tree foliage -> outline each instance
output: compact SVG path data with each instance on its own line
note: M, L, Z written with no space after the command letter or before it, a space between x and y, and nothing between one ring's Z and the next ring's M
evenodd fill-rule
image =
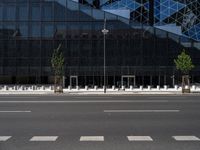
M194 67L194 65L193 65L191 57L187 54L186 53L184 49L181 53L182 54L179 54L177 59L174 59L174 62L176 66L177 70L179 70L184 74L188 74L190 70L191 71Z
M61 43L57 49L54 49L54 50L51 60L51 64L55 74L55 76L62 76L64 71L64 64L65 60L63 54L60 50L61 46Z

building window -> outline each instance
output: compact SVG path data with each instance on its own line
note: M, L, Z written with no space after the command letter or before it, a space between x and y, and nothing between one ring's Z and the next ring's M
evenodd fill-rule
M41 20L41 16L40 13L41 15L40 10L40 5L38 4L33 4L32 7L31 11L32 19L32 20L37 21Z
M8 5L5 7L6 11L5 16L5 20L14 21L15 20L16 8L14 5Z

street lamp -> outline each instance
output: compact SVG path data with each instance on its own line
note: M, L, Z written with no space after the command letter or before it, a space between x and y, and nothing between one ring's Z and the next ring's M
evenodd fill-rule
M106 93L106 34L110 31L106 29L106 19L104 19L104 27L102 31L102 32L104 36L104 93Z

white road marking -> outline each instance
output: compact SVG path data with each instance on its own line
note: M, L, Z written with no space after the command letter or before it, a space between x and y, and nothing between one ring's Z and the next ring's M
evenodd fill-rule
M12 137L10 136L0 136L0 142L5 141L6 141Z
M173 136L173 138L177 141L200 141L200 139L198 137L194 136Z
M153 139L149 136L127 136L128 140L131 141L153 141Z
M23 96L25 97L21 96L14 96L6 97L1 97L0 95L0 99L4 99L5 98L5 99L10 98L8 99L12 98L17 99L28 98L35 99L40 97L33 97Z
M95 99L98 98L98 99L105 98L114 98L112 97L106 97L102 96L94 97L95 96L89 97L83 96L81 97L72 97L75 98L81 99L86 98L90 98L88 99L95 98Z
M52 101L47 100L35 101L14 101L8 100L10 101L0 101L0 103L165 103L170 101L166 100L78 100L68 101L64 100Z
M31 138L30 141L56 141L58 137L59 136L35 136Z
M161 99L165 99L171 97L169 98L179 99L177 100L182 99L186 99L188 97L180 96L156 96L158 97L155 96L153 97L147 97L147 99L159 99L157 98Z
M104 136L81 136L80 139L80 141L104 141Z
M180 110L104 110L104 113L173 113L171 112L175 113L180 112Z
M0 113L30 113L32 112L28 110L26 111L0 111Z

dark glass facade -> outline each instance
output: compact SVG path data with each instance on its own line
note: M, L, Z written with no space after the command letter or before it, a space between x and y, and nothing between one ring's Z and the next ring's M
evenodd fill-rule
M192 82L200 82L200 43L178 35L154 28L151 24L145 23L145 24L134 21L90 7L68 0L0 0L0 84L48 84L53 83L53 74L50 61L52 55L53 49L57 48L59 44L62 44L61 48L65 57L65 86L73 84L74 76L78 81L78 85L83 86L87 85L92 86L97 85L102 87L103 81L103 35L101 31L103 27L104 18L107 18L107 29L110 31L106 37L106 79L108 86L114 85L121 86L122 75L125 84L128 76L133 77L135 86L144 85L162 85L160 86L177 84L180 74L176 71L173 60L184 49L190 54L195 65L195 69L191 72Z

